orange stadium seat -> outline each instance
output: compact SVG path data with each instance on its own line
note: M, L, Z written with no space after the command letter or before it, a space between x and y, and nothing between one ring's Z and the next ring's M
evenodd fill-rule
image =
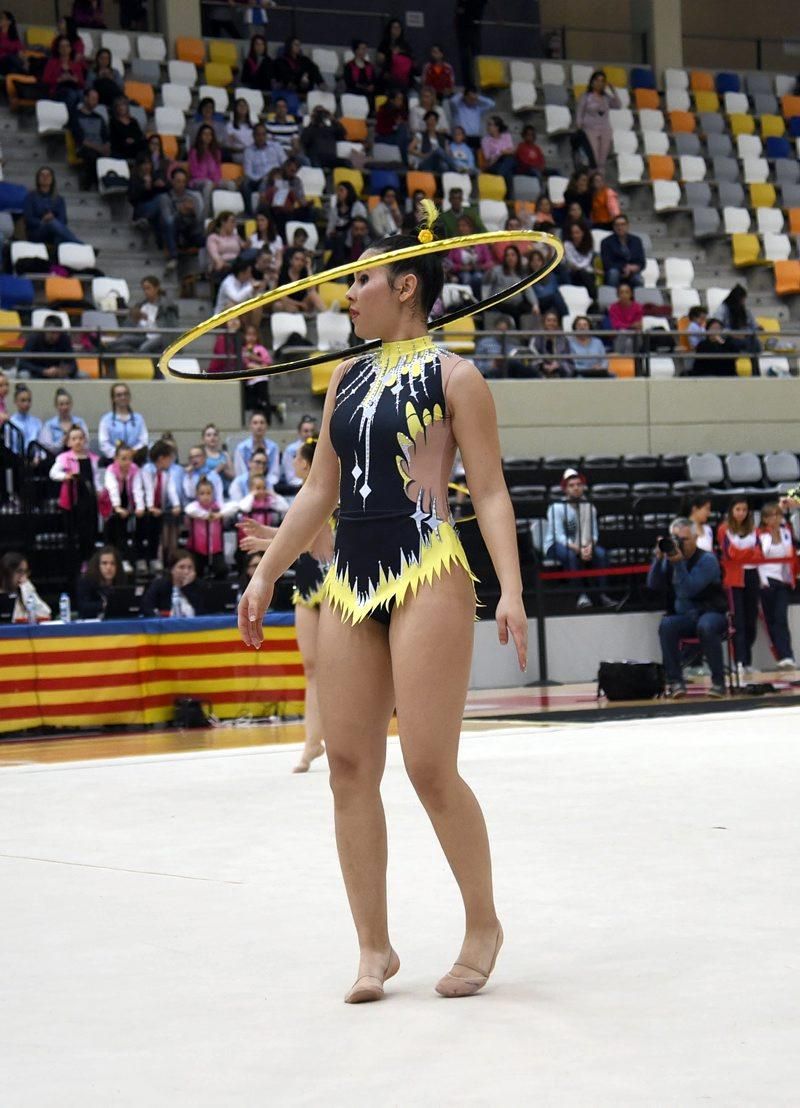
M608 360L609 371L617 378L634 378L636 366L635 359L616 355L611 355Z
M140 81L126 80L124 86L125 94L130 101L141 106L147 113L152 113L155 106L155 94L153 86Z
M782 113L785 119L788 119L800 116L800 96L787 94L781 97L781 103Z
M675 163L673 158L668 155L648 155L648 171L651 180L673 180L675 173Z
M406 177L406 190L409 197L418 190L423 191L428 199L433 199L436 195L437 190L436 179L433 173L421 171L416 171L408 170Z
M228 180L236 182L240 181L243 175L243 168L240 164L228 162L221 163L221 175L223 180Z
M656 110L660 110L660 100L658 92L653 89L648 89L638 88L634 90L634 102L637 111L648 109Z
M792 234L800 235L800 208L792 208L787 210L787 214L789 223L789 229Z
M78 372L91 379L99 379L100 375L100 363L98 358L77 358Z
M205 61L205 45L202 39L190 37L177 37L175 43L175 53L178 60L192 63L199 67L203 65Z
M177 137L173 135L162 135L160 136L165 156L173 161L177 159L179 151L179 146Z
M674 133L693 133L696 128L696 117L692 112L673 110L668 113L670 124L669 129Z
M46 277L44 285L45 297L48 304L62 303L68 314L80 313L84 306L84 295L82 283L77 277Z
M775 291L779 296L800 294L800 261L789 260L776 262L774 264Z
M347 141L353 142L366 142L368 133L367 122L365 119L358 119L342 117L339 121L344 128Z
M690 88L694 91L715 91L715 83L712 73L702 70L690 70Z

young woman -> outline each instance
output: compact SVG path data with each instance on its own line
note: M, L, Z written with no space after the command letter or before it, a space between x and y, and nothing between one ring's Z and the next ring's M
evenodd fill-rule
M223 182L221 169L222 153L211 125L203 124L198 130L188 156L189 187L203 195L206 212L210 211L211 193L216 188L222 188L234 182Z
M80 100L85 81L85 70L83 62L76 59L71 43L65 35L57 38L53 46L52 55L45 65L41 81L47 88L51 99L65 102L70 110L76 108Z
M255 230L250 234L246 257L253 261L261 251L266 250L277 260L277 265L281 264L284 243L269 212L260 211L255 214Z
M533 375L549 378L569 378L575 376L570 360L564 356L569 352L569 347L565 336L561 328L561 322L558 312L554 309L548 309L543 312L542 319L543 333L530 338L529 349L539 357L532 365Z
M242 69L242 82L245 87L256 89L266 92L271 89L272 81L272 62L267 52L267 43L265 37L260 34L254 34L251 40L250 48Z
M333 557L333 532L331 524L325 524L315 538L309 550L301 552L295 564L295 588L293 596L296 635L303 663L306 684L305 707L305 746L293 773L307 772L312 761L324 753L323 733L318 705L317 678L318 636L324 581ZM277 528L263 527L253 521L246 521L241 525L243 534L239 547L249 553L266 550L277 533ZM304 442L295 454L293 469L296 479L304 484L308 478L318 440L312 438Z
M723 577L723 586L727 589L735 627L734 648L735 659L743 674L752 673L752 647L756 639L760 588L758 565L764 560L751 506L746 498L738 498L731 501L725 520L718 526L717 541L720 549Z
M248 101L242 98L237 98L234 104L232 116L226 127L226 149L230 160L238 164L242 164L245 150L254 144L253 129L250 117L250 107Z
M496 614L500 640L514 639L522 671L527 665L527 623L523 604L513 511L503 478L495 412L489 388L473 364L438 349L428 335L427 320L444 282L439 255L428 255L356 273L347 295L357 337L382 340L376 353L341 363L332 376L312 469L239 604L239 628L245 643L258 649L263 641L262 621L278 577L308 548L340 503L335 551L320 615L318 693L334 798L337 845L361 953L357 981L345 998L350 1004L381 999L384 982L399 970L399 959L389 939L386 896L386 829L380 795L389 721L396 706L404 760L411 780L432 822L465 902L466 932L456 964L438 983L437 991L448 998L472 995L487 983L503 938L494 903L488 837L479 804L457 770L459 735L470 671L476 600L466 557L449 517L446 482L458 447L462 454L473 504L502 589ZM418 244L414 236L391 236L368 250L367 255Z
M388 22L376 52L376 61L379 72L379 79L383 88L396 87L406 89L410 86L415 67L412 50L405 36L403 25L399 19L393 18Z
M331 205L327 222L325 243L326 247L333 249L340 247L353 219L357 216L367 218L367 210L363 202L359 200L351 182L343 181L338 184L334 195L331 200Z
M612 140L612 130L608 114L610 109L619 109L621 105L619 98L607 81L605 73L600 69L592 73L587 90L579 99L576 109L576 126L586 134L593 155L594 167L603 170L611 150Z
M40 439L43 425L41 420L31 413L32 401L32 394L30 389L24 382L16 382L14 392L14 401L16 410L10 417L9 422L16 427L22 436L22 444L23 452L27 452L29 446ZM15 449L13 438L10 445Z
M298 292L276 302L273 310L295 312L316 313L324 310L325 306L323 301L316 289L312 288L302 292ZM310 257L304 250L294 249L285 252L279 278L280 285L296 281L309 275L310 271Z
M706 491L702 491L691 496L688 503L687 517L692 525L695 535L698 548L707 552L713 553L714 547L714 537L712 528L708 522L712 509L712 501L710 493Z
M596 281L594 269L594 261L595 255L591 230L585 222L571 224L564 243L565 253L564 262L568 275L568 283L586 288L594 302L596 298Z
M112 56L109 50L104 47L97 51L94 64L87 75L86 82L86 88L93 88L97 91L100 103L110 108L118 97L124 94L124 80L122 74L112 67Z
M0 591L16 597L12 613L12 621L19 623L28 622L30 610L33 610L37 623L51 619L51 609L40 597L30 577L29 563L23 554L8 551L0 560Z
M233 462L230 454L221 439L220 432L214 423L209 423L203 428L202 441L205 448L206 458L206 472L215 472L223 483L223 489L227 494L227 488L235 473Z
M81 427L88 439L88 429L84 420L74 415L73 410L73 400L71 395L64 387L59 387L56 391L54 399L54 406L57 414L44 423L38 440L50 453L57 454L64 450L66 436L73 426Z
M76 610L78 619L95 619L102 618L113 588L123 584L125 579L119 554L115 547L107 545L95 551L90 558L85 571L78 579L76 589Z
M110 392L111 410L100 418L98 430L98 441L101 455L110 461L114 458L117 445L123 443L138 452L148 446L149 438L148 430L143 417L131 408L131 393L127 385L121 382L112 383Z
M482 285L495 262L494 254L487 244L478 244L471 247L461 247L448 252L448 264L460 283L470 288L476 301L480 300ZM465 214L457 219L457 233L460 237L475 234L475 227L471 218Z
M367 96L370 114L374 113L374 100L376 88L376 70L368 58L368 45L365 41L356 39L352 43L353 57L344 64L343 77L347 93Z
M485 172L502 176L506 182L507 194L510 198L513 188L513 177L516 165L514 153L515 147L510 131L501 116L493 115L487 119L487 130L481 141L481 151L483 155Z
M591 209L591 221L593 227L611 230L613 226L613 221L621 212L618 196L616 192L606 184L604 175L599 169L590 175Z
M82 241L67 227L67 215L64 201L57 191L55 175L51 167L43 166L36 173L35 188L29 191L24 202L23 211L28 239L32 241L56 245L62 242L80 243Z
M209 262L209 274L213 293L219 283L231 270L232 263L241 255L245 245L237 230L236 215L228 211L220 213L213 221L205 243Z
M4 9L0 14L0 74L19 73L26 69L25 46L20 38L13 12Z
M761 603L779 669L796 669L787 616L790 594L795 588L800 567L791 530L786 523L778 503L770 502L762 506L759 533L759 538L764 558L770 560L758 567L761 590ZM775 559L789 559L781 563Z
M524 275L522 259L520 251L516 245L507 245L504 250L502 264L496 265L487 275L487 285L490 294L494 294L512 286L521 280ZM519 293L504 302L501 306L503 313L511 315L519 328L522 314L532 310L531 305L537 305L535 310L538 311L538 302L531 291L530 297L525 293Z
M610 328L618 332L614 342L614 351L620 354L630 354L638 351L640 343L644 313L643 306L634 300L633 287L626 281L621 281L617 289L618 300L610 306L608 313Z
M589 373L594 376L603 375L609 376L608 369L608 361L605 347L599 336L592 334L591 323L587 316L582 315L574 317L572 333L567 335L568 350L572 356L568 363L574 374Z
M67 530L70 541L70 547L79 565L87 560L94 550L98 533L98 493L101 487L97 456L89 451L87 437L82 428L75 426L67 434L65 451L58 455L50 470L50 479L62 483L58 499L59 507L67 514Z
M112 157L124 159L129 161L147 153L148 145L139 123L130 112L130 102L126 96L119 96L113 102L109 127L109 137Z

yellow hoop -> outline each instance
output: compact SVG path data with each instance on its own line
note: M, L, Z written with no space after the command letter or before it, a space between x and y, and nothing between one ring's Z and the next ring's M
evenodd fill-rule
M458 312L459 318L467 318L484 310L484 305L491 303L491 307L524 291L551 273L563 260L564 250L562 241L544 232L518 230L513 232L495 231L435 240L360 258L353 262L289 283L227 308L188 330L178 339L169 345L159 359L159 368L162 373L177 376L185 376L170 369L170 361L196 339L234 319L283 298L327 282L333 282L348 276L354 272L376 268L430 253L437 253L480 244L526 242L543 244L553 250L553 257L539 272L467 310ZM259 376L291 371L295 365L291 362L257 371ZM352 356L358 352L358 347L340 351L343 356ZM325 360L332 360L338 355L334 350ZM430 329L436 329L437 320L430 322ZM216 375L210 374L197 379L212 379ZM306 364L306 359L296 359L297 364ZM370 348L378 343L367 344Z

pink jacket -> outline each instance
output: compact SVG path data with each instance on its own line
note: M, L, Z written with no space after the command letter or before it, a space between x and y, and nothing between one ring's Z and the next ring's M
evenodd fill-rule
M76 499L74 483L71 479L73 475L78 473L80 468L79 460L71 449L58 455L51 468L49 476L52 480L62 482L58 500L60 507L67 510L73 507ZM96 454L89 452L88 456L91 462L95 491L99 491L102 485L99 474L98 463L99 459Z
M479 270L488 271L495 265L495 259L489 246L481 243L471 248L474 255L474 262L470 265ZM448 260L454 272L458 273L466 267L464 256L466 252L461 248L457 248L449 252Z
M190 187L194 187L195 182L209 180L216 184L221 180L221 173L220 162L210 153L206 151L201 158L193 148L188 155L188 170L190 178Z
M207 556L223 553L224 548L223 531L223 519L209 519L209 514L221 512L225 517L236 513L238 506L234 501L221 507L213 502L210 509L202 508L198 501L194 500L186 506L186 521L188 530L187 549L201 556Z

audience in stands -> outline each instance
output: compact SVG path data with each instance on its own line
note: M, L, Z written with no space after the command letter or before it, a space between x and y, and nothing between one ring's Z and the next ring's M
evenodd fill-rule
M169 575L154 578L143 595L141 605L141 614L145 617L154 617L171 614L173 590L177 589L180 595L181 609L180 615L187 617L203 614L203 589L197 578L197 568L194 557L190 551L183 550L176 553L171 561Z
M451 187L448 193L448 204L442 213L440 217L444 237L452 237L456 235L458 219L463 215L469 216L477 232L484 232L486 228L481 219L478 204L465 205L464 200L464 190L459 187Z
M29 446L39 440L42 429L42 421L36 416L31 413L32 395L30 388L23 383L17 381L14 392L14 401L16 410L11 416L9 421L21 433L23 451L27 452Z
M590 179L588 171L584 169L578 169L571 175L564 193L565 215L570 206L576 204L580 207L581 221L587 221L591 219L592 203L592 196L589 183Z
M460 172L460 166L450 154L450 145L437 130L437 118L435 112L429 110L424 117L422 131L414 133L408 147L408 156L409 166L418 170L438 174L449 171Z
M713 318L719 320L725 330L733 332L741 350L748 354L759 354L761 347L757 333L759 328L754 317L747 306L747 290L740 284L736 284L719 306L714 313Z
M18 370L33 378L74 378L79 373L69 333L64 330L61 316L51 313L44 318L43 331L28 334L18 364Z
M235 471L232 457L222 440L217 426L213 423L208 423L203 430L202 437L206 457L205 470L206 474L215 472L222 482L224 492L235 475Z
M480 300L482 285L495 264L495 256L488 245L480 243L471 247L461 247L450 251L447 257L447 265L456 276L459 282L471 289L476 301ZM476 230L468 215L462 215L457 222L457 234L461 236L472 235Z
M294 461L299 449L308 439L317 437L319 432L318 422L315 417L303 414L297 427L297 439L285 447L281 458L280 469L280 479L283 486L288 486L293 489L298 489L302 484L302 480L296 476L294 465Z
M342 124L322 105L316 105L312 111L308 125L301 131L300 142L303 150L311 165L320 168L331 168L338 165L350 165L348 161L339 157L336 144L346 138L346 133Z
M449 116L446 107L438 103L435 91L426 85L421 87L418 100L415 104L409 106L408 125L410 132L419 132L423 130L425 117L429 112L433 112L436 120L435 131L443 136L449 132L450 128Z
M629 233L629 221L623 213L614 217L612 234L605 237L601 245L601 256L604 272L605 285L616 287L624 280L632 287L643 286L642 272L646 264L646 260L642 240L636 235Z
M273 489L277 484L280 477L280 451L277 443L267 437L268 425L265 415L260 412L255 412L251 415L249 423L250 436L238 444L234 453L235 468L237 475L247 474L248 470L248 462L254 450L261 448L267 453L267 469L265 475L268 483Z
M124 94L124 81L123 74L113 68L111 52L105 48L101 48L96 53L94 63L89 70L86 76L85 88L95 90L98 96L99 103L110 109L117 98Z
M103 0L73 0L72 17L76 26L86 28L105 29L106 25L103 12Z
M23 72L26 68L25 45L19 35L15 18L9 10L0 11L0 75Z
M215 100L211 97L202 97L199 102L197 111L189 127L187 135L187 146L193 145L202 126L211 127L220 149L224 148L227 132L227 121L225 115L216 111Z
M303 185L298 173L300 167L294 157L289 156L279 169L273 169L268 173L265 188L258 198L258 209L269 214L279 232L285 239L286 225L289 220L304 220L310 215L310 211Z
M558 562L565 569L570 570L606 568L608 561L605 549L599 545L599 533L596 508L586 499L587 479L573 467L564 471L560 483L564 498L550 504L547 511L544 545L546 557ZM580 578L583 589L577 600L578 610L592 606L589 593L595 594L597 605L608 608L617 606L604 592L606 584L604 577Z
M70 393L62 387L58 387L55 393L54 402L56 414L44 423L40 434L39 441L50 453L56 454L62 452L65 448L65 438L74 425L81 428L88 439L88 429L84 419L74 415L73 408L73 399Z
M593 241L591 230L586 222L570 224L569 233L564 242L564 264L570 284L586 288L594 302L597 294L594 263L595 257Z
M553 309L543 310L541 324L543 332L530 339L529 348L536 357L530 364L530 376L546 378L571 378L575 375L571 362L564 356L570 351L566 338L562 331L559 314Z
M283 50L274 61L273 72L273 87L284 92L289 91L304 98L308 92L325 84L318 67L303 51L300 40L296 37L288 37L285 43Z
M47 243L56 246L63 242L81 243L81 240L68 228L66 206L57 189L55 174L49 166L43 166L38 169L35 179L35 187L26 194L23 210L27 236L30 241Z
M126 96L119 96L112 104L109 132L111 155L116 158L133 161L138 157L147 153L148 144L140 125L130 112L130 102Z
M752 673L752 648L756 638L760 593L759 565L763 562L763 554L751 504L746 498L734 496L731 500L726 516L717 529L717 541L720 552L724 587L730 600L734 625L734 657L743 674Z
M486 292L490 296L500 292L519 282L525 276L520 251L516 245L508 244L504 251L502 264L495 265L487 275ZM519 293L502 302L502 312L513 316L516 326L520 327L521 315L535 305L538 312L538 303L532 289Z
M521 175L532 176L542 181L546 168L546 164L543 151L536 141L537 136L535 128L530 124L523 127L521 140L517 145L514 152L514 173Z
M377 239L398 233L403 225L403 216L398 199L397 190L392 185L387 185L381 190L380 199L370 213L370 224L374 234Z
M202 195L189 188L189 179L187 171L179 166L174 168L171 177L171 188L159 197L159 217L160 231L168 256L166 268L168 273L177 266L178 250L197 250L204 242L203 227L204 204Z
M229 500L239 502L246 496L253 477L261 477L266 479L267 461L266 449L257 445L252 451L248 459L246 472L238 473L229 486Z
M352 43L353 56L345 62L343 69L343 78L347 93L367 96L370 114L374 114L374 105L377 82L377 76L375 68L368 58L368 44L362 40L355 39Z
M220 477L212 471L207 471L205 448L202 443L191 447L188 452L181 490L181 498L183 503L188 503L196 499L196 491L198 483L201 479L207 479L212 484L215 500L222 502L224 498L223 486Z
M85 92L82 100L70 117L70 130L75 141L76 153L81 160L80 177L82 189L87 190L97 184L96 164L99 157L108 157L111 151L109 136L109 130L103 117L96 109L99 101L97 88L88 88Z
M392 88L408 89L417 70L410 45L405 36L405 31L400 20L392 17L387 25L376 52L376 63L378 68L380 84L384 90Z
M252 298L265 288L264 280L254 280L252 263L241 256L235 259L230 268L230 272L224 278L219 286L214 310L216 314L233 305L242 303Z
M132 173L128 194L128 198L133 207L133 219L141 231L150 228L159 235L160 231L160 196L170 190L170 178L174 163L164 154L163 141L159 135L149 135L147 141L147 153L137 160Z
M646 584L663 602L667 613L660 622L659 635L668 685L667 694L676 699L687 695L682 670L680 644L683 639L698 637L702 652L711 670L712 686L708 695L719 698L726 695L722 644L727 632L727 601L722 587L720 566L716 556L698 548L692 525L686 518L678 518L670 525L670 538L674 540L671 552L663 551L658 541Z
M596 376L603 374L609 377L608 366L608 361L604 344L598 336L591 333L591 323L588 317L581 315L573 319L573 330L567 337L568 349L572 356L569 364L575 373L579 376L584 373Z
M464 132L466 142L476 151L480 146L483 132L483 114L495 107L495 101L489 97L480 95L474 85L466 85L461 94L456 93L450 100L451 116L453 126L461 126Z
M212 222L206 240L209 272L214 288L231 270L231 265L246 247L238 232L235 214L228 211L219 213Z
M446 148L455 166L457 172L464 173L473 176L478 172L473 149L466 140L466 136L462 126L457 125L452 128L452 137Z
M98 430L98 442L101 457L110 462L114 457L118 446L122 444L138 452L148 447L149 437L147 426L142 415L131 408L131 393L129 387L120 381L111 385L110 393L111 409L100 418Z
M282 285L309 277L311 270L311 258L307 251L296 249L289 249L284 252L282 267L278 277L278 285ZM274 309L281 311L312 313L323 311L325 307L324 302L315 288L296 292L275 302Z
M85 83L85 69L83 61L75 57L72 45L65 35L56 38L50 57L45 65L41 82L46 86L50 99L64 102L70 110L74 109L80 101Z
M266 250L280 262L283 250L283 240L275 225L268 211L258 211L255 216L255 230L250 234L246 254L253 259L258 253Z
M149 453L149 461L141 468L147 510L148 546L151 557L151 570L159 573L163 567L162 563L177 549L178 519L182 513L182 494L183 471L176 463L177 455L173 444L162 439L155 443Z
M733 377L737 375L736 362L742 348L740 343L724 332L722 324L719 319L713 317L707 320L705 336L695 347L695 359L691 367L684 375L698 377Z
M536 202L533 223L535 229L545 231L554 230L556 226L552 202L548 196L541 196ZM565 228L565 240L569 239Z
M446 61L443 47L437 43L433 43L429 50L429 60L423 68L421 78L423 86L431 87L439 98L443 99L452 96L455 90L455 75L452 65Z
M169 298L156 275L147 275L140 281L144 298L132 304L129 311L129 324L139 328L139 333L125 335L105 348L118 352L156 353L162 351L165 344L164 328L175 328L178 323L178 308ZM160 330L152 330L155 326Z
M287 101L281 97L272 99L272 111L268 114L265 123L268 139L275 141L282 147L286 155L292 154L299 158L302 152L300 140L300 126L295 116L289 113Z
M612 146L612 131L609 115L610 109L619 109L621 105L620 99L607 81L605 73L601 70L596 70L590 78L587 90L581 95L576 106L575 119L576 126L586 135L593 154L593 166L603 171Z
M99 470L99 457L89 450L87 435L80 426L74 426L66 436L66 450L57 456L50 470L50 479L61 484L58 500L59 507L66 515L69 547L77 552L80 563L85 563L95 548L98 531L98 493L102 486Z
M708 314L706 309L699 305L695 305L690 308L688 314L687 339L690 350L696 350L700 342L706 338L706 329Z
M775 502L768 502L761 507L759 538L765 562L758 567L760 583L760 598L771 643L778 660L777 665L779 669L796 669L787 615L790 596L796 585L797 576L800 569L791 529L785 522L779 504ZM786 559L782 563L775 559Z
M540 279L530 290L538 303L541 312L551 309L557 313L560 320L569 313L559 288L558 272L554 271L547 276ZM528 265L531 273L537 273L545 269L549 263L542 249L533 248L528 256Z
M480 146L483 157L483 168L485 172L502 176L506 184L506 195L510 198L513 194L513 177L516 165L515 154L515 145L510 132L502 117L498 115L492 115L487 119L486 132L482 138Z
M354 187L350 181L342 181L337 186L330 206L326 229L325 246L335 252L342 247L346 234L349 229L354 218L358 217L367 218L367 209L363 202L358 198Z
M117 550L111 545L105 545L94 551L89 560L84 573L80 575L76 584L75 599L76 617L83 620L103 618L114 589L124 585L125 577L120 556Z
M27 558L21 553L8 551L0 559L0 591L16 599L11 613L13 622L28 622L32 616L36 622L50 620L52 613L50 607L41 599L30 577L30 570Z
M240 97L235 100L232 115L225 128L225 136L223 146L230 161L242 165L246 150L254 144L253 127L251 121L250 106L247 100Z
M208 476L201 476L195 486L195 498L186 505L187 549L195 555L195 562L201 575L208 574L216 578L224 578L227 571L224 555L223 523L237 513L238 507L237 503L225 502L217 494L215 486Z
M618 195L614 189L607 185L602 171L596 170L590 175L589 184L591 196L591 210L590 215L592 226L599 229L606 229L611 230L615 219L620 215L621 211Z
M618 333L614 341L614 352L621 354L629 354L637 352L639 348L644 314L643 306L634 300L633 289L627 279L619 282L617 290L618 300L608 308L609 327Z
M202 196L204 207L204 213L207 217L211 211L211 194L217 188L235 187L234 181L224 181L222 177L222 153L213 130L209 125L203 124L199 129L189 152L188 161L189 187Z
M261 33L256 33L251 37L249 50L242 67L242 84L248 88L269 92L272 87L273 66L267 50L267 40Z
M10 418L7 405L7 398L10 388L10 382L8 376L0 369L0 429Z
M390 89L385 100L377 110L375 120L375 141L397 146L402 161L407 163L407 155L409 140L408 107L406 95L402 89Z
M243 158L244 176L242 184L242 190L247 210L251 210L252 196L266 187L267 179L271 171L282 166L287 156L286 148L275 138L269 135L265 124L258 122L253 130L253 142L244 152Z

